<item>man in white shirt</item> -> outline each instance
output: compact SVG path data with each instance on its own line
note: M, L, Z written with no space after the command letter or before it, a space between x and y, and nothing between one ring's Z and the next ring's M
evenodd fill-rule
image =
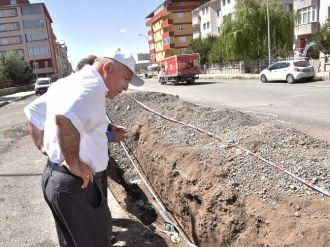
M105 97L112 99L123 91L127 91L129 83L138 86L144 83L134 72L135 60L129 52L117 50L109 57L97 58L93 66L87 65L80 71L58 81L51 86L46 94L28 105L24 110L28 120L29 129L35 143L40 150L48 155L48 161L42 177L42 187L45 199L53 213L59 238L60 246L71 247L94 247L111 246L111 231L112 225L111 216L103 190L102 181L106 175L106 170L108 162L107 138L106 133L109 123L106 116Z

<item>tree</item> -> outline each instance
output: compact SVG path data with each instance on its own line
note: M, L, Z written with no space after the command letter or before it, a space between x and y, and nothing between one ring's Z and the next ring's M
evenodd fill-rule
M324 25L321 28L319 32L316 36L315 41L319 50L325 54L330 55L330 20L328 19Z
M212 48L211 53L209 56L214 62L218 56L222 57L226 60L233 60L235 61L247 59L260 59L268 56L267 23L267 9L266 0L259 1L259 0L241 0L236 3L234 18L227 17L222 24L219 37ZM281 1L270 1L269 12L270 12L271 34L271 50L273 57L284 57L289 55L292 51L294 22L294 15L290 12L284 9Z
M213 43L215 42L216 38L215 36L209 36L204 39L195 39L191 41L188 48L188 52L191 53L199 53L201 62L202 65L209 63L208 54L212 47L213 47Z
M32 80L34 77L32 69L28 63L24 60L23 56L19 55L18 53L14 51L9 51L11 52L7 52L0 55L0 81L4 84L17 86L22 85L29 84Z

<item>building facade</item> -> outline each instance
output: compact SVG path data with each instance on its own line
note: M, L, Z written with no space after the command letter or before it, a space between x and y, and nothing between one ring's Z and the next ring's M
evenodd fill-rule
M16 51L20 54L23 55L25 60L30 63L34 73L38 77L51 77L55 79L60 77L59 66L56 56L56 39L51 26L52 20L44 3L30 4L28 0L0 0L0 54L9 51Z
M57 46L56 53L57 63L59 67L59 76L60 78L65 77L71 74L72 72L72 66L68 59L68 54L67 56L68 49L65 43L56 42L56 48Z
M294 31L295 41L295 45L294 50L298 52L302 53L306 46L313 41L320 28L319 16L320 8L320 0L294 0L293 5L293 9L297 14L297 19Z
M193 35L193 39L201 38L203 39L207 37L208 36L218 36L219 34L219 28L220 6L220 0L211 0L211 1L204 4L192 11L192 15Z
M328 20L330 19L330 1L328 0L320 0L320 6L319 17L319 21L321 26Z
M192 11L203 4L208 1L192 0L181 1L179 0L166 0L156 8L152 13L148 15L146 25L151 28L148 32L149 42L149 47L151 56L150 61L152 63L159 63L163 58L174 55L185 53L188 46L193 37L192 18Z

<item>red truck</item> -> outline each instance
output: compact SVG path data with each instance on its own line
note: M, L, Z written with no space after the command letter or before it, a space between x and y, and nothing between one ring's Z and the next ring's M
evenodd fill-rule
M177 84L185 81L189 84L195 83L195 80L201 72L200 59L198 52L193 54L183 54L171 56L164 59L160 61L160 70L158 76L158 80L161 84L165 84L168 82L172 82L173 84Z

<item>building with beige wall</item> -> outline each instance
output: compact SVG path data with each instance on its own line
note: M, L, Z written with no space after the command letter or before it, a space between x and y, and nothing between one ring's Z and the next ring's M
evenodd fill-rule
M164 58L170 56L185 53L193 35L192 20L192 10L208 1L192 0L181 1L179 0L166 0L161 4L151 13L146 18L148 19L146 25L151 28L148 32L149 42L149 47L151 56L150 61L153 63L157 63Z
M59 69L59 65L56 58L56 39L51 26L52 20L44 3L30 4L28 0L0 0L0 52L12 51L16 51L23 55L26 61L29 62L33 69L33 73L38 77L44 77L48 76L54 78L60 77Z

